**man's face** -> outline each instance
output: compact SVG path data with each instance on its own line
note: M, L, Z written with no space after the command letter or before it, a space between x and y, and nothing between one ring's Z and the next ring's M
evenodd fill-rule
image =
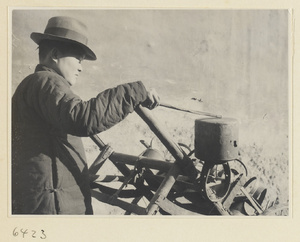
M84 58L84 55L79 51L77 51L73 49L74 50L67 50L63 53L59 51L58 50L57 60L56 64L57 70L70 84L70 85L74 85L76 82L79 75L82 70L82 66L81 64Z

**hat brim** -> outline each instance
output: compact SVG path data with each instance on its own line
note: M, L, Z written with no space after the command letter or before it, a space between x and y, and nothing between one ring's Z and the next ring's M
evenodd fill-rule
M86 56L85 57L86 60L96 60L97 58L94 52L87 46L77 41L75 41L71 39L66 38L53 35L49 34L40 33L32 32L30 36L33 41L37 44L39 45L42 40L55 40L59 41L68 42L72 43L77 44L84 50Z

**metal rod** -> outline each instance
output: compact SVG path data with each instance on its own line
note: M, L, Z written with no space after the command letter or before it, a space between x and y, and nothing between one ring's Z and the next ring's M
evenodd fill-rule
M145 157L141 156L136 156L125 154L115 152L110 156L110 160L117 163L124 163L128 165L132 165L132 166L136 165L136 161L138 161L141 166L166 172L172 167L172 163L168 163L168 162L150 158Z
M192 110L181 108L164 103L160 103L160 106L163 107L176 110L186 112L195 114L200 115L208 116L218 118L222 118L222 116L220 115L213 114L208 112Z
M90 137L96 144L100 149L101 150L105 148L106 146L106 144L99 138L97 134L91 136Z

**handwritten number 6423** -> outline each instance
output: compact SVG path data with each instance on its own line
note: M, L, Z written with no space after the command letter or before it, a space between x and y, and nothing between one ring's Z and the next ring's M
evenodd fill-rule
M28 229L24 229L22 228L18 231L17 227L15 227L13 231L13 236L15 237L19 236L20 233L18 232L20 231L22 235L23 238L25 238L25 235L28 234ZM41 234L40 239L46 239L47 237L44 230L41 230ZM32 230L31 229L32 235L31 233L32 238L38 238L36 237L37 231L33 230Z

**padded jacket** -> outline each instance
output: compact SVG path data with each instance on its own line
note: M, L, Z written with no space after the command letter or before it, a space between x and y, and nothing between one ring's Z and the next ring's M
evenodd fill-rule
M131 113L137 105L145 100L147 96L146 90L141 82L135 82L122 85L104 91L88 101L83 101L73 93L67 80L48 67L38 64L34 73L25 78L16 89L12 99L12 214L92 214L91 197L87 165L83 145L80 137L90 136L108 129L125 118L127 114Z

